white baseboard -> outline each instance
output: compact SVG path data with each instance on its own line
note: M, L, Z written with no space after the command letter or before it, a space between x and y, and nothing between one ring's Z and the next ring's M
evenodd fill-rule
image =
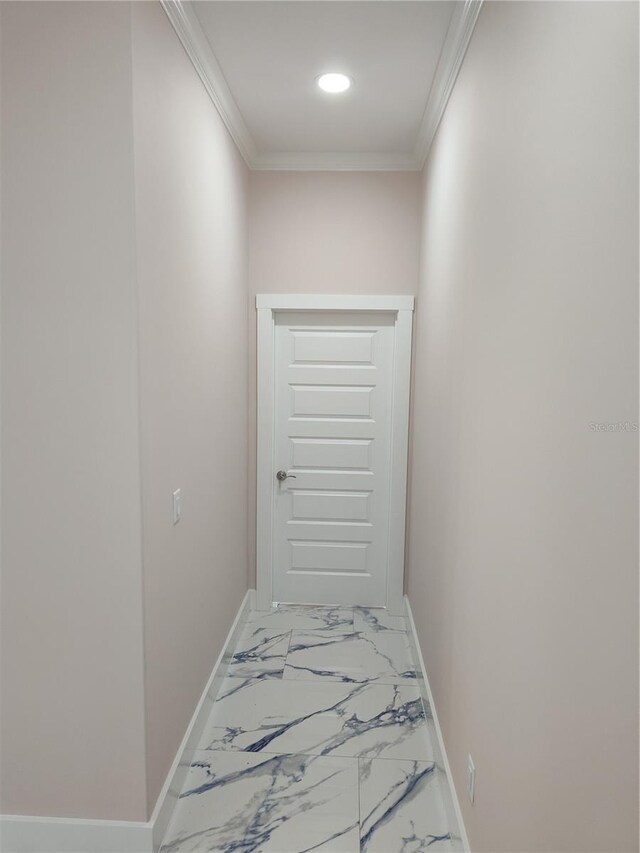
M0 819L0 850L4 853L114 853L122 851L129 853L152 853L152 830L150 822L140 822L55 818L24 816L2 815Z
M184 735L157 801L151 819L146 822L100 820L8 815L0 815L0 852L5 853L157 853L169 823L188 770L193 752L197 747L212 706L226 673L230 657L237 644L244 623L255 602L255 590L248 590L232 625L222 650L216 662Z
M436 763L441 765L447 778L450 797L445 797L445 806L452 833L453 838L454 848L465 853L469 853L470 848L457 793L454 783L439 722L436 708L428 678L408 597L404 595L406 615L409 622L412 651L419 668L418 679L423 702L430 713L432 723L431 730L435 737Z

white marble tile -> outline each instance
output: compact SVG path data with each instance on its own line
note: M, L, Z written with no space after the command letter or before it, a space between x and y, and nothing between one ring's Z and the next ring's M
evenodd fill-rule
M227 674L233 677L263 677L267 675L278 677L282 676L289 644L291 632L287 631L260 628L251 624L246 626L235 650L229 662Z
M238 750L253 752L321 754L340 756L364 756L396 758L411 758L428 761L433 759L433 748L418 688L414 686L378 684L346 684L333 681L318 682L286 681L267 677L262 679L227 678L215 703L199 744L201 749Z
M302 853L313 850L328 853L359 853L358 762L354 759L301 755L259 755L229 752L197 752L162 848L162 853L186 853L191 850L200 853Z
M265 629L279 631L288 631L294 629L311 630L320 629L337 633L346 633L353 632L353 607L340 607L289 605L281 604L269 611L252 611L249 616L248 623Z
M450 837L444 796L448 791L445 774L438 768L432 721L420 698L422 682L416 678L411 643L404 617L392 617L380 609L280 605L268 613L251 612L228 666L228 676L217 694L218 682L211 694L211 711L191 766L185 765L187 780L162 849L163 853L261 853L302 853L316 849L328 853L418 853L459 850L455 833Z
M402 632L406 633L408 629L405 618L401 616L391 616L384 608L376 608L354 607L354 628L356 632L369 632L392 631Z
M320 680L331 680L352 683L374 682L402 684L416 684L416 672L413 664L407 635L399 632L357 633L345 635L330 634L324 631L299 631L293 630L283 675L283 679Z
M442 785L446 783L446 776L432 763L416 761L380 760L360 759L360 819L361 853L422 853L426 851L450 851L452 848L442 796Z

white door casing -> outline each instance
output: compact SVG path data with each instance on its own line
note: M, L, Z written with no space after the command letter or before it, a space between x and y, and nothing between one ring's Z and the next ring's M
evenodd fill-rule
M413 297L348 297L342 296L266 295L257 297L258 323L257 607L268 610L273 600L299 603L386 606L391 613L402 613L410 358ZM279 469L290 476L280 483L275 476Z

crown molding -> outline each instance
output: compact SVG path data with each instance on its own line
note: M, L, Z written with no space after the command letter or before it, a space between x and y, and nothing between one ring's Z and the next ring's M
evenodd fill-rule
M412 153L404 152L385 152L381 153L371 152L358 153L350 152L261 152L254 160L251 167L255 170L329 171L418 171L420 167Z
M213 103L249 168L253 170L346 171L420 171L423 167L460 69L484 0L457 0L447 32L421 123L414 152L362 153L321 152L317 153L293 152L259 152L229 88L211 47L189 0L159 0Z
M450 23L447 31L422 120L414 153L414 157L419 169L423 168L431 146L450 97L472 36L484 0L459 0L455 4Z
M256 146L233 97L201 25L190 4L181 0L159 0L205 88L246 163L251 168L257 154Z

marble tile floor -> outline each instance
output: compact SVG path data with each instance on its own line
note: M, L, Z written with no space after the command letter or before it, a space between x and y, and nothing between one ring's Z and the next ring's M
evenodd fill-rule
M258 853L263 850L272 853L413 853L453 850L443 797L447 784L445 774L437 765L404 618L388 616L383 609L281 605L267 613L252 612L246 622L192 762L162 848L162 853Z

